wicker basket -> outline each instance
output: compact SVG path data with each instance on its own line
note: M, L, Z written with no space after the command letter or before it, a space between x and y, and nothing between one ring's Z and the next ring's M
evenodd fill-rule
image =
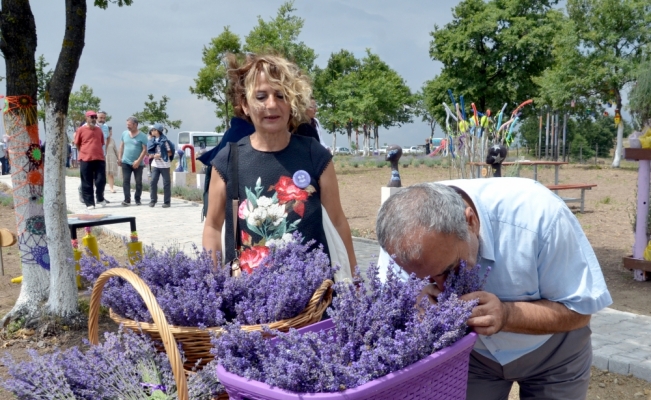
M131 271L124 268L113 268L101 274L94 286L91 297L89 315L88 330L89 340L91 344L95 345L99 344L98 325L100 302L102 290L105 285L111 277L119 277L124 279L132 285L137 291L145 303L157 327L157 336L162 342L169 359L176 383L179 400L189 400L187 379L182 360L177 344L164 315L151 291L141 278ZM218 396L216 400L226 400L229 398L227 393Z
M261 382L246 379L226 371L222 365L218 365L217 374L221 382L225 386L231 400L268 400L272 399L289 400L311 399L316 400L381 400L404 399L412 400L421 399L454 400L465 400L469 365L469 355L478 336L474 333L470 333L451 346L443 349L409 366L355 388L333 393L296 393L273 387ZM333 325L330 319L299 330L304 333L314 331L332 329Z
M210 352L212 347L211 342L211 334L219 334L225 330L221 327L210 327L202 329L197 327L189 327L169 325L168 329L177 341L181 344L186 360L184 364L186 370L191 370L200 360L200 367L215 359ZM320 321L324 312L331 302L334 282L326 279L314 293L307 306L298 316L264 325L279 331L287 331L291 328L299 328L313 324ZM138 322L120 316L110 310L109 316L114 321L133 331L146 333L153 339L159 342L161 339L155 318L153 323ZM263 325L243 325L242 329L248 331L261 331ZM143 281L139 280L141 285L147 286ZM129 282L137 289L136 284ZM121 277L123 275L112 275Z

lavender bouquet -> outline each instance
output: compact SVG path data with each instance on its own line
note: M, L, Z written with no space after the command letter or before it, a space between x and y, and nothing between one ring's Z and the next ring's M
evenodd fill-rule
M225 334L213 339L213 353L226 370L232 373L290 391L302 393L334 392L356 387L410 365L445 347L450 346L465 335L467 330L466 321L477 301L466 302L458 299L467 290L478 290L484 281L479 274L479 265L469 269L464 266L448 278L445 292L439 296L438 304L431 304L421 293L428 281L419 279L413 275L406 281L402 281L390 267L386 283L382 284L377 276L378 268L372 265L367 272L367 282L360 287L342 282L335 284L336 297L328 311L335 328L328 331L301 333L292 329L286 334L275 332L244 332L236 325L229 325ZM264 340L264 334L278 335L275 343Z
M10 357L3 358L3 363L9 366L8 371L11 377L2 383L3 387L14 394L19 400L52 399L62 400L83 399L93 400L108 399L146 399L171 400L177 398L176 384L167 356L156 351L154 344L148 337L122 330L117 333L105 333L105 343L96 346L92 346L84 353L76 347L63 351L57 351L49 354L39 355L34 350L30 351L31 361L17 363ZM225 390L208 368L190 376L188 384L191 399L210 400Z
M122 267L134 271L150 288L170 324L181 326L208 327L221 326L231 321L249 325L269 323L296 316L305 308L316 289L327 279L332 279L335 272L321 246L313 249L314 240L303 244L301 234L295 233L292 241L281 247L271 246L269 255L264 259L259 267L236 278L231 278L229 268L215 267L209 253L194 249L194 257L173 249L160 251L152 248L146 248L141 260L134 265L126 264L122 265L113 257L103 254L100 260L85 256L80 261L80 275L93 284L101 274L111 268ZM120 316L140 322L152 322L151 315L135 289L122 278L111 278L104 288L101 301L102 305L109 307Z

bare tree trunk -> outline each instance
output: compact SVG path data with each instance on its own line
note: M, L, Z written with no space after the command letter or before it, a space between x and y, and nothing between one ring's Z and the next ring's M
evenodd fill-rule
M620 168L621 155L623 151L623 141L624 125L623 121L620 121L617 131L617 142L613 161L612 166L614 168Z
M37 42L35 21L28 1L12 0L2 0L2 8L0 16L0 49L5 57L7 106L3 114L3 120L9 140L8 144L11 163L13 193L23 277L20 295L11 311L2 318L3 325L16 318L36 313L39 309L39 303L47 299L49 286L49 258L45 235L45 224L43 214L43 161L38 144L38 125L36 101L37 93L37 82L35 60L35 53Z
M51 261L50 292L48 307L51 313L64 317L72 315L78 311L75 265L71 262L73 253L67 223L65 188L65 161L67 154L67 141L66 129L69 98L84 46L86 17L87 11L86 0L66 0L66 29L64 40L69 46L63 46L52 78L46 89L47 108L46 119L49 128L46 140L46 157L45 214Z

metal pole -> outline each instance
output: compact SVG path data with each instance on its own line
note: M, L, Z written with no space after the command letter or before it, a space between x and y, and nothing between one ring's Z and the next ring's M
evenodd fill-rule
M550 120L550 114L548 111L546 121L545 144L545 159L548 159L549 136L550 130L549 124Z
M567 111L564 115L563 128L563 146L562 153L563 161L566 161L566 136L567 122L567 118L568 114Z
M541 109L541 112L539 116L539 135L538 146L536 155L538 159L541 159L542 138L542 121L543 113Z
M557 131L556 140L556 161L558 161L560 157L560 152L561 136L560 115L557 111L556 117L557 125L556 133Z

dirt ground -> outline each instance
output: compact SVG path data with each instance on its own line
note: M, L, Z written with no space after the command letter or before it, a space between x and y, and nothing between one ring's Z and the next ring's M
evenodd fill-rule
M633 242L633 218L635 214L637 171L636 163L622 162L622 168L611 169L608 160L597 165L568 165L561 167L559 183L596 183L598 187L586 192L585 214L578 213L578 203L569 203L594 248L603 270L605 278L614 302L611 308L651 316L651 282L637 282L632 279L632 272L622 269L622 257L631 254ZM357 162L350 158L335 159L343 208L355 236L375 238L374 226L376 213L380 205L380 188L389 182L390 173L388 167L378 168L370 163ZM651 399L651 383L634 378L604 372L593 368L588 399ZM73 332L53 338L34 338L33 332L22 332L13 339L0 341L0 359L3 353L8 353L19 359L26 359L26 348L35 348L40 351L48 351L54 346L68 347L79 343L87 332ZM9 311L19 293L20 285L10 284L10 278L19 275L19 257L15 247L3 250L5 276L0 276L0 316ZM450 169L437 166L432 167L411 165L400 170L403 186L424 182L451 178ZM101 234L98 238L101 248L112 254L123 256L124 248L121 240ZM0 206L0 226L15 230L15 219L12 209ZM554 168L542 168L538 169L538 179L545 184L552 184L554 180ZM519 176L533 178L533 172L530 167L521 167ZM567 191L561 195L574 197L580 195L579 191ZM6 369L0 362L0 379L6 376ZM509 400L518 400L516 387ZM0 399L11 397L0 389ZM512 169L506 168L504 175L515 173ZM109 329L110 321L103 328Z

